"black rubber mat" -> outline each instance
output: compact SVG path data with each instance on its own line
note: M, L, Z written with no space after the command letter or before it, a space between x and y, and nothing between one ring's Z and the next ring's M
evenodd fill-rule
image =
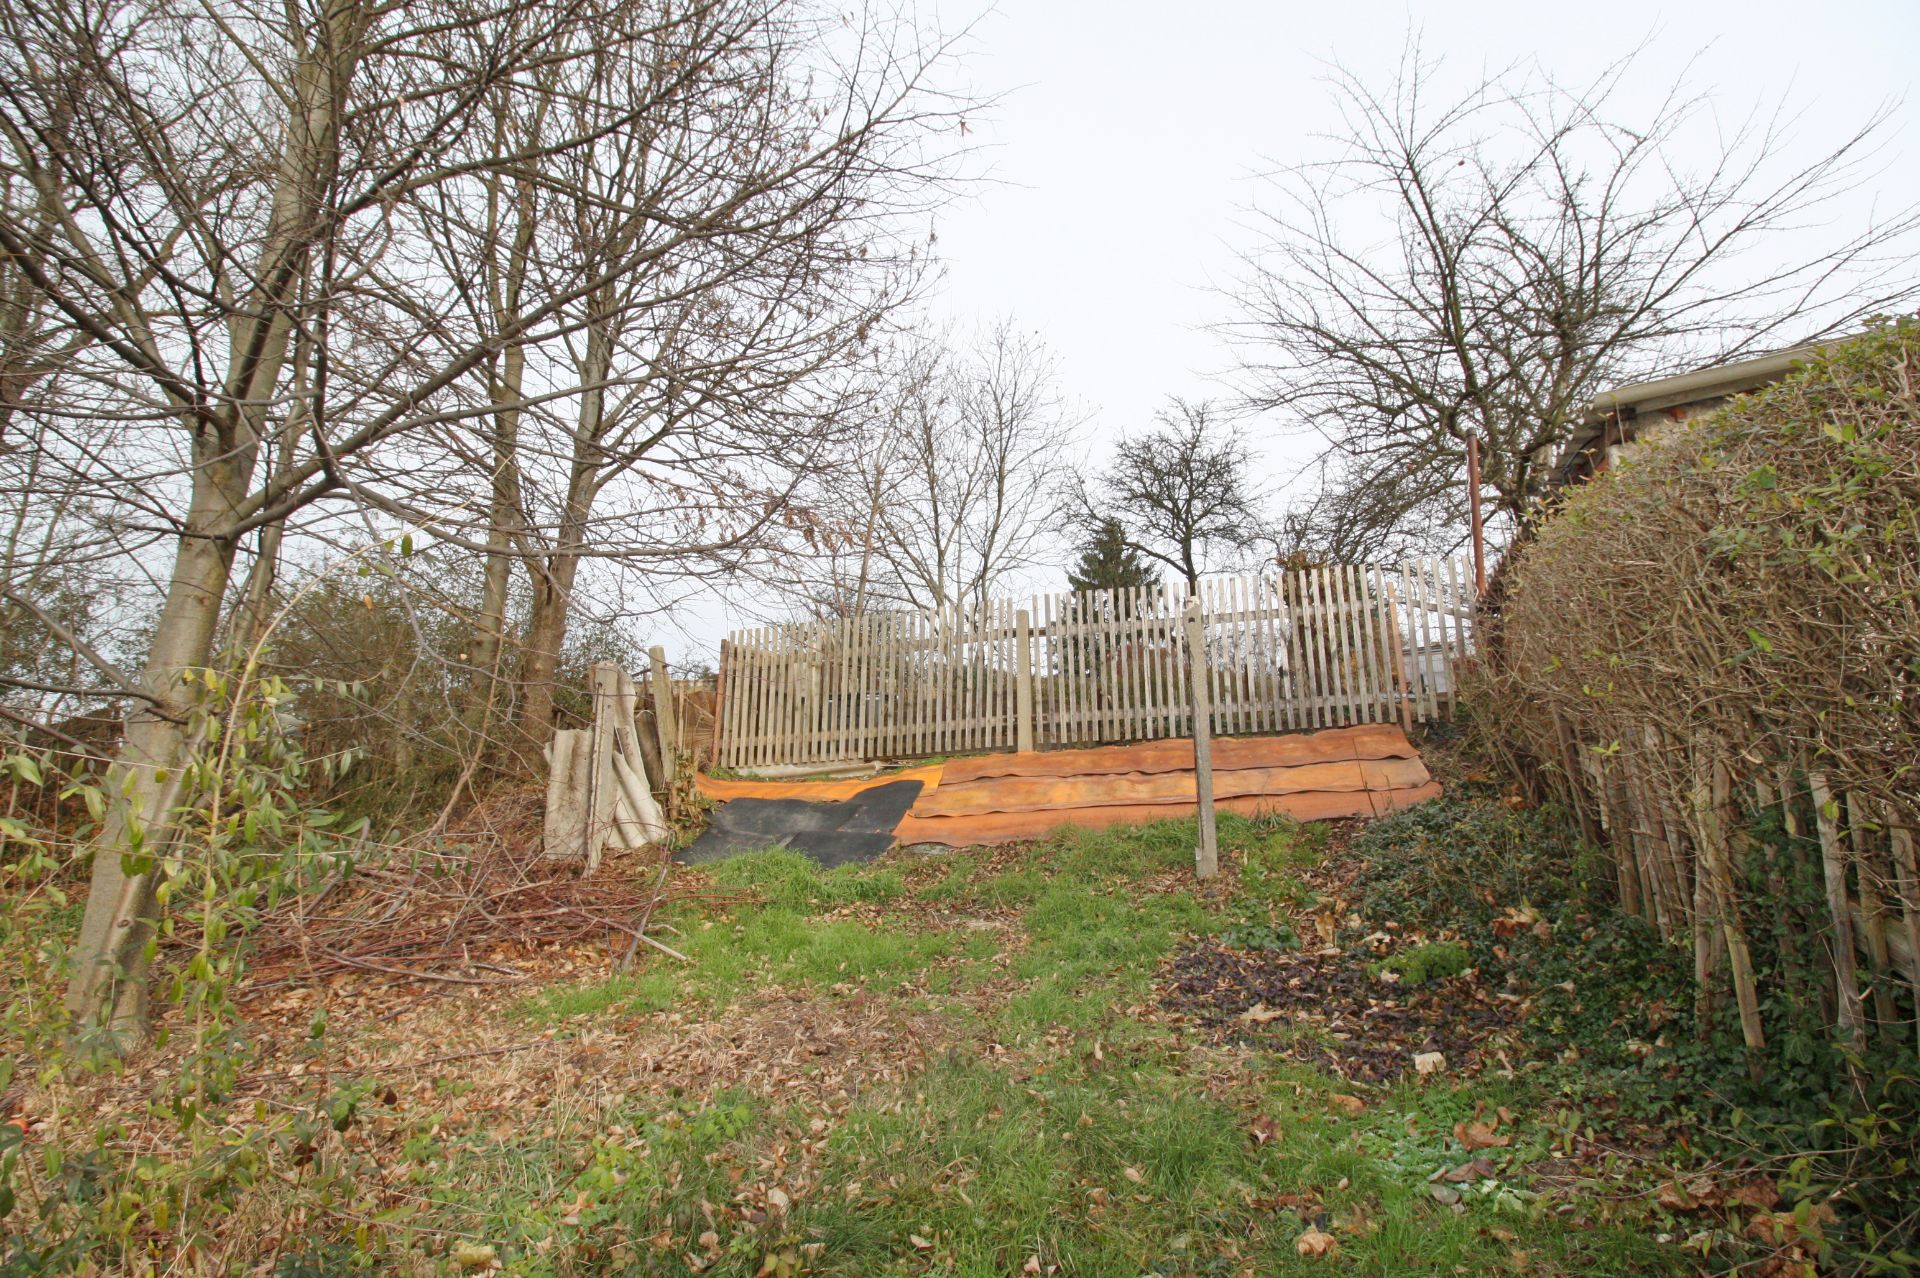
M718 861L740 852L782 846L807 855L824 868L873 860L894 843L894 830L922 791L922 781L908 780L872 787L845 801L817 803L794 799L734 799L719 806L711 815L707 831L674 858L685 865Z

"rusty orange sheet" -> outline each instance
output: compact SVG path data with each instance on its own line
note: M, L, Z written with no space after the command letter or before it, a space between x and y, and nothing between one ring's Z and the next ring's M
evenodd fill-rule
M944 785L1000 777L1080 777L1104 774L1190 772L1195 764L1191 739L1167 739L1127 745L1053 751L1001 754L954 760L945 765ZM1216 772L1301 765L1355 759L1418 758L1416 750L1397 725L1367 724L1303 734L1253 738L1223 738L1213 741L1213 764Z
M696 773L695 784L699 793L718 802L739 798L774 799L797 799L816 802L842 802L870 788L905 780L922 781L922 796L941 784L942 764L933 764L869 777L833 780L761 781L719 779Z
M901 844L938 843L957 847L1015 842L1040 838L1063 826L1091 828L1183 818L1194 815L1198 807L1192 802L1180 804L1128 805L1091 808L937 817L907 816L895 830ZM1442 787L1431 781L1415 788L1381 791L1307 792L1276 796L1243 796L1218 800L1216 809L1246 815L1280 812L1302 821L1379 816L1440 796Z
M955 816L1061 809L1195 803L1196 790L1193 772L1139 773L1135 772L1063 778L1009 777L957 783L949 779L935 793L923 793L910 810L913 817ZM1420 758L1332 762L1214 772L1215 799L1285 795L1306 792L1341 792L1414 788L1432 779Z

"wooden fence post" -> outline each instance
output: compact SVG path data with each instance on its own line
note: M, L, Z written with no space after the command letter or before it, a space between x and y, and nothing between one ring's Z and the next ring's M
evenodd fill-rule
M1911 831L1893 824L1891 809L1883 809L1883 819L1888 827L1889 842L1899 880L1896 891L1900 904L1912 965L1908 974L1916 1005L1920 1008L1920 861L1917 861L1913 835ZM1916 1017L1916 1033L1920 1033L1920 1017Z
M1199 600L1189 598L1185 613L1185 633L1191 661L1191 678L1195 777L1199 836L1196 851L1196 876L1204 881L1217 873L1218 851L1211 754L1211 709L1208 693L1208 662Z
M726 741L726 690L729 660L733 652L731 641L723 638L719 646L719 662L715 677L715 693L712 713L713 726L708 765L709 769L721 766L723 745Z
M1866 1044L1865 1020L1859 985L1855 937L1847 883L1846 852L1837 827L1838 806L1823 772L1811 770L1807 773L1821 849L1827 901L1834 926L1833 958L1839 1026L1842 1036L1855 1051L1863 1050Z
M1026 609L1016 611L1016 751L1030 753L1034 748L1033 670L1030 615Z
M1693 784L1690 793L1696 837L1696 873L1703 876L1709 885L1708 898L1719 927L1733 982L1750 1075L1756 1084L1762 1082L1761 1061L1767 1044L1760 1018L1756 980L1745 932L1738 912L1729 828L1731 809L1731 776L1720 754L1725 747L1715 747L1710 756L1696 747L1688 752Z
M1602 843L1601 834L1593 814L1589 812L1578 767L1578 746L1558 708L1554 707L1551 712L1560 749L1562 765L1567 777L1568 790L1584 840L1591 847L1600 847Z
M659 740L662 764L662 784L670 796L677 777L677 757L679 746L679 731L673 699L671 682L663 647L655 645L649 648L655 725Z
M1889 878L1882 874L1868 837L1868 819L1863 812L1863 800L1855 793L1849 796L1846 806L1849 844L1855 869L1859 901L1859 932L1869 959L1870 983L1876 1018L1883 1032L1897 1020L1897 1012L1889 985L1893 967L1888 940L1889 919L1880 886Z

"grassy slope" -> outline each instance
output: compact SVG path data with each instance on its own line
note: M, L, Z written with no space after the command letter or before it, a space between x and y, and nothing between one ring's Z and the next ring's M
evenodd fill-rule
M1293 871L1315 855L1305 834L1233 821L1226 828L1228 874L1202 893L1190 886L1191 822L1096 834L1075 831L1015 853L889 858L879 866L823 874L792 853L763 853L715 867L722 885L754 888L765 902L721 916L674 919L690 968L652 962L643 975L550 990L518 1007L519 1019L573 1034L666 1011L723 1025L783 998L797 1020L884 1013L913 1026L923 1049L907 1068L872 1069L811 1086L803 1054L792 1087L631 1091L570 1122L452 1138L422 1118L404 1164L427 1205L412 1221L491 1241L508 1273L684 1273L1224 1275L1338 1271L1389 1274L1654 1272L1673 1257L1628 1229L1567 1220L1530 1197L1510 1172L1549 1152L1546 1124L1497 1151L1501 1174L1465 1190L1462 1210L1435 1201L1426 1178L1467 1157L1449 1133L1479 1108L1540 1102L1523 1084L1494 1078L1405 1084L1367 1095L1355 1114L1348 1085L1251 1047L1218 1047L1153 1010L1155 968L1186 937L1285 923L1284 907L1307 897ZM1311 1223L1338 1239L1337 1257L1304 1258L1295 1247ZM452 1267L431 1243L415 1263Z

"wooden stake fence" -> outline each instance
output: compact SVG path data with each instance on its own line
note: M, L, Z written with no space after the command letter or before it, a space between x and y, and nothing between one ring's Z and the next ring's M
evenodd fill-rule
M1832 983L1825 1002L1837 1039L1859 1051L1874 1033L1897 1033L1908 1027L1892 996L1902 985L1920 999L1920 864L1916 864L1914 832L1863 797L1836 792L1828 773L1804 759L1759 763L1710 735L1676 739L1649 726L1636 751L1584 742L1554 713L1558 749L1553 758L1537 760L1546 782L1586 829L1585 812L1597 814L1588 840L1611 849L1621 907L1648 920L1665 940L1689 939L1695 956L1697 1019L1703 1033L1716 1021L1721 990L1731 987L1736 1018L1756 1077L1767 1042L1761 1015L1761 973L1756 971L1740 896L1739 874L1750 849L1740 829L1743 810L1777 809L1786 835L1797 841L1810 832L1819 863L1809 868L1824 890ZM1769 892L1776 902L1787 895L1782 876L1773 872ZM1790 932L1778 942L1790 953L1801 944Z
M1009 600L735 631L723 647L717 762L738 769L815 765L991 750L1034 749L1192 735L1195 670L1206 684L1210 731L1222 735L1306 730L1366 722L1426 722L1453 714L1460 664L1472 653L1472 568L1455 559L1424 559L1395 567L1348 565L1203 579L1196 594L1202 661L1191 660L1184 589L1172 586L1040 595L1021 608Z

